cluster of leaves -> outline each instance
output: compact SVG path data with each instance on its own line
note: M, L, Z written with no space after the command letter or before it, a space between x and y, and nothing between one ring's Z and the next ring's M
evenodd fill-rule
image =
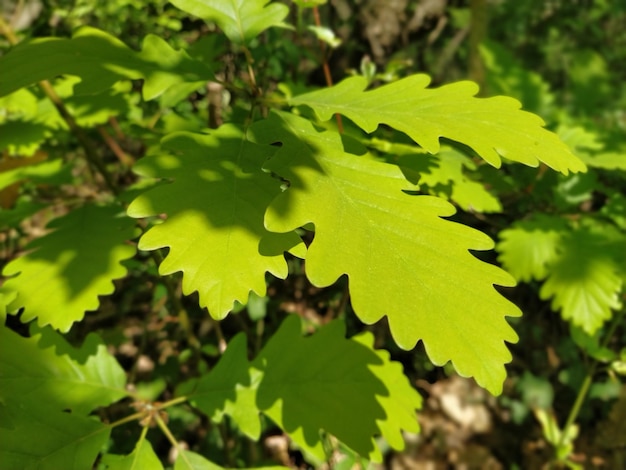
M298 319L290 316L250 361L245 335L234 336L213 368L199 358L198 379L172 384L146 401L100 341L90 335L76 351L56 332L69 333L115 289L116 281L158 262L158 277L175 303L175 273L182 272L182 294L198 293L198 303L216 321L224 319L238 305L267 294L267 273L282 279L289 274L288 256L306 260L306 277L316 287L327 287L346 275L353 313L368 325L387 317L393 340L405 350L421 342L434 365L452 364L461 376L470 376L495 395L501 392L511 354L505 345L518 339L505 317L519 316L519 309L493 287L514 285L514 277L469 252L491 250L495 245L485 233L449 219L457 211L451 201L467 211L498 212L506 209L490 187L500 174L511 193L519 193L524 181L511 177L513 162L563 173L557 188L561 209L586 201L602 184L585 166L611 170L621 164L617 152L563 127L562 140L512 97L477 98L477 85L466 81L429 89L430 77L418 73L374 88L366 76L355 76L317 91L301 83L274 83L271 70L254 67L268 58L269 38L291 34L284 22L290 8L281 2L174 0L173 6L221 32L206 35L189 45L175 47L157 35L147 34L138 52L109 33L90 27L79 28L71 38L44 37L23 40L0 58L0 144L8 158L0 177L3 194L2 228L17 231L30 216L53 220L3 268L0 310L9 322L32 323L25 338L3 326L0 403L3 419L0 458L15 467L59 468L59 462L73 461L74 468L89 468L99 456L103 468L132 468L137 462L154 469L162 466L147 437L150 424L159 427L178 451L174 468L219 468L203 457L181 447L167 425L164 413L190 408L218 424L228 418L242 434L256 440L271 421L314 461L327 459L327 433L342 442L354 455L380 462L379 436L395 449L403 448L401 431L418 432L415 414L422 401L388 353L376 349L370 333L347 338L340 319L303 339ZM623 196L614 191L600 213L572 221L558 213L529 217L503 232L498 247L503 265L519 280L545 280L540 293L588 336L594 336L619 307L624 277ZM109 143L119 161L106 160L91 142L96 132L110 143L109 126L123 138L130 135L144 147L146 156L137 163ZM133 453L118 456L103 450L113 429L138 419L144 427ZM215 118L210 102L215 96L206 82L216 83L222 114L219 128L206 128ZM117 420L101 410L121 400L136 411ZM308 8L315 4L302 0L293 8ZM79 192L91 177L92 192ZM334 125L333 115L343 115L343 124ZM504 80L508 94L520 91ZM35 449L24 436L39 438ZM201 349L189 334L190 347Z

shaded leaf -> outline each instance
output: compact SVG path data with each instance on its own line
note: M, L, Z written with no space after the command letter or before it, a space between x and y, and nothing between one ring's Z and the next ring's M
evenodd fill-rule
M364 91L368 81L362 77L351 77L334 86L295 97L290 100L290 104L311 106L321 120L329 120L335 112L345 115L370 134L381 124L386 124L405 133L429 152L435 154L440 150L439 137L445 137L467 145L493 166L500 167L502 157L536 167L541 162L562 173L585 171L585 166L556 135L543 128L544 122L537 116L519 109L521 105L517 100L507 97L475 98L478 88L475 83L466 81L446 85L436 89L425 89L430 82L428 75L413 75L370 91Z
M175 463L174 470L226 470L225 468L211 462L199 454L184 449L179 455ZM253 470L287 470L287 467L279 466L272 466L268 467L258 467ZM251 470L253 469L242 469L245 470Z
M387 314L392 335L400 347L410 350L421 338L431 360L439 366L451 360L460 374L475 377L478 382L495 394L500 392L505 373L504 364L512 358L503 341L515 342L517 337L503 316L519 316L519 310L494 290L493 284L514 285L513 279L499 268L477 260L468 250L490 250L494 243L479 231L441 218L454 214L454 208L448 203L432 196L410 196L402 191L411 187L397 166L361 158L345 152L339 135L333 132L317 132L309 121L293 115L273 113L270 118L255 124L249 131L262 142L281 142L282 146L266 167L290 181L290 187L274 201L267 211L265 222L270 231L285 232L312 223L315 227L315 238L307 251L306 274L313 284L320 287L331 285L343 274L348 274L352 305L359 318L370 325Z
M132 453L128 455L123 455L105 454L101 461L101 465L108 470L158 470L164 468L149 442L142 436Z
M125 384L126 380L124 371L107 349L95 335L90 335L80 350L72 349L59 334L49 329L45 329L30 338L25 338L3 326L0 330L0 395L15 400L33 402L44 402L60 411L67 410L76 415L87 415L97 407L106 406L126 396Z
M283 429L299 446L320 459L325 456L320 430L326 431L354 450L380 462L382 457L373 437L382 434L394 448L402 448L401 430L415 431L419 429L414 411L421 406L421 399L403 374L400 364L389 361L388 353L372 350L373 336L365 334L353 339L345 339L345 326L338 320L324 327L311 337L302 338L301 322L297 316L287 318L251 364L246 359L245 335L241 335L232 340L214 371L198 379L187 383L177 390L177 395L185 395L202 411L221 421L224 413L232 416L243 432L255 440L259 435L259 413L265 414Z
M67 470L83 470L92 468L99 452L108 440L110 428L91 418L63 412L50 407L50 403L37 400L16 402L8 399L5 403L13 425L11 429L0 426L0 461L3 467L8 469Z
M25 310L21 318L24 323L38 317L38 323L42 326L49 324L62 331L68 331L73 322L83 319L85 311L96 310L99 304L98 296L111 294L114 290L113 280L124 276L127 270L119 263L135 255L135 248L125 242L134 237L134 220L119 216L120 208L116 206L104 206L86 205L52 221L48 226L52 232L30 243L27 247L28 252L6 264L3 276L16 276L7 280L3 286L18 293L18 298L10 307L24 306Z
M266 29L275 26L284 26L282 21L287 15L289 11L287 6L276 2L268 4L269 0L171 0L172 4L184 11L200 18L208 22L215 22L224 32L231 41L241 43L245 42L257 36Z
M128 214L132 217L143 217L164 213L169 217L165 222L152 228L140 239L139 248L147 251L169 246L169 253L158 269L162 275L183 271L183 293L188 294L198 290L201 305L207 307L213 318L224 318L233 307L235 301L245 303L251 290L262 296L266 293L265 273L269 272L280 278L286 277L288 272L283 252L295 249L301 253L304 247L296 233L278 234L268 232L263 225L263 215L270 202L280 191L279 183L261 170L261 165L274 151L273 147L257 145L246 140L242 131L233 125L225 125L210 135L183 133L173 134L164 140L163 147L175 151L177 155L161 155L147 159L140 165L138 171L155 176L174 179L174 183L162 185L139 196L129 207Z

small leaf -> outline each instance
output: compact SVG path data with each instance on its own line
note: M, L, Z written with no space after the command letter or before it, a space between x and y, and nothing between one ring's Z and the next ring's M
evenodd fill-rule
M251 290L262 296L266 293L265 273L269 272L280 278L286 277L288 273L284 252L294 249L301 251L304 247L296 233L277 234L267 231L263 225L263 215L270 202L280 191L279 183L260 168L266 158L274 152L274 147L257 145L246 140L241 130L229 123L210 135L186 133L171 134L162 144L180 155L162 155L147 159L140 164L139 170L146 174L174 179L174 183L162 185L139 196L129 207L128 214L132 217L144 217L166 212L168 218L165 222L152 228L140 239L139 248L147 251L169 246L169 253L158 269L162 276L183 270L183 293L188 294L198 290L201 305L206 307L214 318L223 319L233 307L234 301L245 302Z
M513 279L500 269L478 260L468 251L492 249L493 243L487 236L475 230L442 218L454 214L454 208L447 202L431 196L411 196L402 191L411 188L398 167L345 153L338 133L316 131L310 122L294 115L273 113L268 119L255 123L249 131L262 142L281 142L282 146L266 167L290 181L289 189L276 198L267 211L265 222L270 231L285 232L310 223L315 224L315 237L307 252L306 265L307 276L315 286L329 286L342 275L347 273L353 308L361 320L371 325L387 314L392 335L400 348L409 349L422 339L431 360L439 366L450 360L461 375L474 376L479 383L495 394L499 393L506 374L504 364L512 358L504 343L516 341L517 337L503 316L519 316L518 309L495 291L493 284L514 285Z
M101 464L107 470L161 470L164 468L149 442L142 436L131 454L122 456L123 455L106 454L102 457Z
M500 254L498 258L505 268L509 272L519 281L529 282L531 279L542 280L549 274L551 264L558 258L557 249L561 243L563 238L569 231L567 223L565 219L537 214L530 220L516 222L512 228L503 230L500 234L501 241L497 244L496 249Z
M362 77L350 77L331 87L294 97L289 104L310 106L322 120L329 120L336 112L345 115L370 134L381 124L386 124L405 133L432 154L439 152L441 136L467 145L493 166L500 167L501 161L500 156L535 167L541 162L562 173L585 171L585 166L556 135L543 128L544 122L536 115L520 110L520 102L510 97L475 98L478 88L474 82L458 82L435 89L425 89L430 82L428 75L413 75L370 91L364 91L368 81Z
M186 450L182 450L179 455L175 463L174 470L226 470L225 468L211 462L199 454ZM240 469L243 470L290 470L286 467L280 466L272 466L268 467L259 467L252 469Z
M275 26L284 26L283 21L289 11L287 6L276 2L268 4L269 0L170 0L176 7L208 22L215 22L232 42L243 43L257 36L266 29Z
M584 228L571 232L559 246L560 255L551 266L549 274L540 291L540 297L545 300L552 298L551 306L555 310L561 310L561 314L564 319L581 328L588 334L592 336L612 315L611 309L619 309L621 305L619 294L622 288L624 269L623 247L626 241L622 235L613 240L607 236L610 232L607 227L601 232L595 233L588 229Z
M134 237L134 220L118 216L120 208L116 206L104 206L86 205L52 221L48 226L52 232L30 243L27 247L28 253L6 264L3 276L16 276L7 280L3 286L18 293L18 298L10 307L26 307L20 320L27 322L37 317L41 326L49 324L62 331L68 331L74 321L82 320L85 312L97 309L99 302L98 296L111 294L114 290L113 280L123 277L127 270L119 263L135 255L135 248L125 242Z

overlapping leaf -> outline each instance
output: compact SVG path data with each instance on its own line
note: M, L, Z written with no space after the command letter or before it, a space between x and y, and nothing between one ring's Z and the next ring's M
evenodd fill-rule
M162 275L183 271L183 293L188 294L198 290L201 305L206 306L213 317L224 318L232 308L234 301L245 303L251 290L262 296L266 292L265 273L269 272L280 278L287 277L287 267L283 252L291 250L302 253L304 247L296 233L279 234L268 232L263 225L263 215L271 200L280 193L279 183L261 170L264 160L275 151L272 147L257 145L246 140L241 130L232 125L225 125L211 135L184 133L175 134L165 140L162 144L180 155L164 155L148 159L137 170L156 177L172 178L175 182L160 186L138 197L127 210L132 217L144 217L165 213L169 217L165 222L150 229L140 240L139 248L147 250L169 247L169 254L158 269Z
M134 51L116 38L95 28L83 27L76 32L72 39L46 38L33 39L20 44L0 58L0 69L4 71L0 76L0 97L42 80L66 74L79 76L84 80L74 88L77 94L91 94L110 88L115 82L125 79L144 79L143 95L145 99L153 99L170 87L181 82L203 82L211 79L213 75L208 65L192 59L183 51L175 51L162 39L154 35L148 35L144 40L141 53Z
M269 0L170 0L174 5L180 9L195 16L199 17L208 22L215 22L224 32L231 41L239 43L245 42L257 36L266 29L275 26L283 25L282 21L290 11L286 5L275 2L268 4Z
M127 270L119 263L135 255L135 248L126 242L134 236L134 220L120 216L120 208L116 206L104 206L86 205L50 222L48 227L52 232L30 243L26 254L8 263L3 272L4 277L16 275L5 282L4 288L17 292L18 296L10 307L26 307L21 320L25 322L37 318L40 325L49 325L66 332L74 322L83 318L85 311L95 310L99 304L98 296L111 294L114 290L113 280L124 276Z
M302 339L300 320L294 316L287 319L251 365L247 360L244 335L238 336L231 342L216 369L201 379L184 385L177 392L187 396L203 411L213 417L229 414L245 433L255 440L259 438L260 424L251 425L250 421L259 419L259 411L269 417L288 433L299 446L319 458L325 458L319 431L324 430L332 434L355 451L379 462L382 458L373 437L382 434L394 448L402 448L401 430L418 431L415 412L421 405L421 399L403 374L401 366L390 361L387 353L372 350L372 336L367 334L355 339L345 339L345 327L339 322L333 322L311 337Z
M428 75L413 75L370 91L364 91L368 81L363 77L351 77L332 87L297 96L290 100L291 105L309 105L322 120L330 119L335 112L345 115L370 134L381 124L386 124L405 133L430 153L437 153L440 148L439 138L445 137L469 146L488 162L498 168L501 164L501 157L536 167L540 161L562 173L585 171L585 166L556 135L543 128L544 122L536 115L520 110L520 103L515 99L501 96L489 98L475 98L478 86L471 82L460 82L433 89L425 89L430 82Z
M516 335L503 317L520 315L518 309L495 291L493 284L510 285L515 283L509 275L492 265L479 261L468 250L490 250L494 245L487 236L471 228L442 219L453 214L455 209L448 203L432 196L409 196L402 191L410 188L398 167L361 158L345 152L339 135L333 132L317 132L309 121L293 115L273 113L269 118L254 125L249 131L261 142L280 142L282 146L266 167L290 181L290 188L276 199L268 209L265 220L268 230L286 232L310 223L315 225L315 237L307 252L307 275L315 286L329 286L345 273L349 278L352 304L357 315L366 323L374 323L387 314L393 338L402 348L409 349L422 339L431 360L439 366L450 360L460 374L473 377L493 393L499 393L505 376L504 364L512 358L504 342L516 341Z

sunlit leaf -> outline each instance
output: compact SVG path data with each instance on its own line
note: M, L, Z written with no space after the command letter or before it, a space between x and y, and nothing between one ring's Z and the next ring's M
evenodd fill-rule
M437 153L440 149L439 138L444 137L467 145L493 166L500 167L502 157L536 167L540 161L562 173L585 171L585 166L556 135L543 128L544 122L536 115L520 110L520 103L512 98L501 96L489 98L476 98L477 84L470 82L459 82L432 89L425 88L430 82L428 75L413 75L370 91L364 91L368 81L362 77L351 77L334 86L295 97L290 100L291 105L307 105L314 109L321 120L329 120L336 112L345 115L370 134L381 124L386 124L405 133L430 153Z
M174 470L226 470L225 468L212 462L211 462L199 454L187 450L183 450L179 455L175 463ZM268 467L256 467L253 469L240 469L243 470L288 470L288 467L278 466L272 466Z
M172 4L184 11L200 18L208 22L215 22L224 32L231 41L240 43L245 42L257 36L266 29L275 26L283 26L282 20L286 17L289 11L288 6L274 1L268 5L269 0L171 0Z
M250 131L262 142L280 142L282 146L266 167L290 181L290 187L273 202L266 215L265 224L271 230L283 233L311 223L315 226L315 237L307 252L306 273L312 284L322 287L330 285L345 273L348 277L352 304L356 314L369 325L387 315L392 335L399 346L408 350L422 339L431 360L440 366L451 360L459 374L473 377L493 393L499 393L505 376L504 364L512 358L504 343L516 341L517 337L503 317L520 315L518 309L495 291L493 285L513 285L513 279L503 271L474 257L469 251L493 249L493 242L479 231L441 218L454 214L454 208L447 202L431 196L410 196L402 191L412 188L397 166L365 159L345 152L339 135L333 132L317 132L309 121L293 115L273 113L269 118L254 125Z
M25 254L7 264L3 272L4 276L16 276L6 280L4 287L17 292L18 296L12 307L24 306L25 310L21 318L24 323L36 318L41 326L49 324L62 331L67 331L74 322L82 319L85 312L97 309L99 302L98 296L111 294L114 290L113 280L124 276L127 270L119 263L135 255L135 248L126 242L134 236L134 220L120 216L120 208L114 205L110 206L86 205L54 220L47 227L53 231L30 243Z
M162 275L183 271L183 291L186 295L198 290L201 305L207 307L213 318L224 318L233 307L235 301L245 303L251 290L262 296L266 293L265 273L269 272L282 279L288 274L284 253L296 247L301 253L303 245L296 233L278 234L268 232L263 225L263 215L270 202L280 191L279 182L261 170L261 165L275 149L247 141L241 130L233 125L225 125L211 135L180 133L169 136L163 143L164 147L173 151L177 155L162 155L145 160L137 170L154 176L174 179L173 183L159 186L138 197L129 207L128 214L134 217L143 217L165 213L168 217L165 222L152 228L140 239L139 248L147 251L169 246L169 253L158 269Z
M188 82L205 81L211 79L213 75L208 65L190 58L186 52L173 50L160 36L146 35L141 52L135 52L118 39L109 34L94 28L85 26L78 30L71 39L53 38L39 38L25 41L12 49L0 59L0 69L4 70L0 77L0 97L14 91L45 79L49 79L66 74L79 76L83 79L75 88L76 94L92 94L109 88L117 81L127 79L144 79L143 95L145 99L153 99L170 87L183 81Z

